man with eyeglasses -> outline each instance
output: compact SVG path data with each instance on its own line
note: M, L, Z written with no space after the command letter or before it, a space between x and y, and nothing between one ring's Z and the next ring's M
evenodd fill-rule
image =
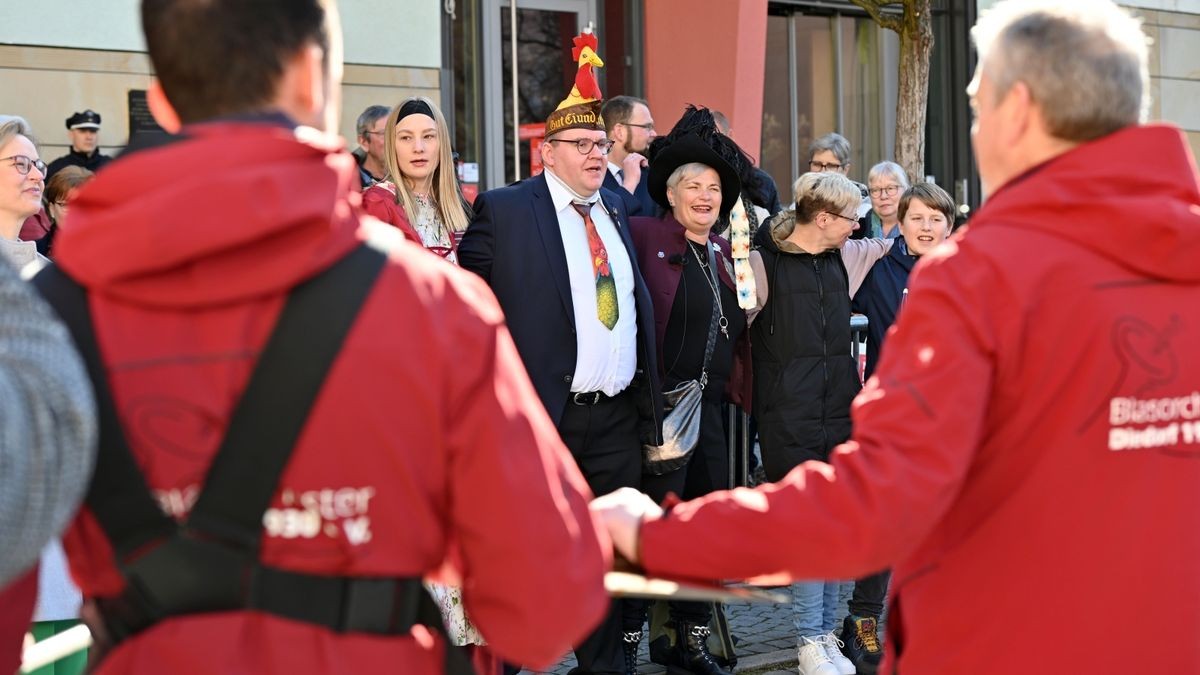
M629 491L592 507L607 522L616 547L651 573L729 579L785 571L800 579L855 576L894 566L883 673L1006 675L1013 673L1199 673L1196 627L1200 613L1200 350L1200 184L1185 133L1166 124L1143 124L1150 105L1149 42L1139 19L1109 0L1057 3L1005 0L987 9L971 32L979 62L967 92L975 116L971 136L986 201L968 227L923 256L909 280L909 297L889 335L878 369L854 404L854 439L834 450L829 463L806 462L777 484L750 491L715 493L663 513L642 495ZM1153 637L1130 635L1130 622L1153 616ZM703 556L677 554L701 532L707 538ZM1065 350L1059 335L1086 335ZM1128 159L1153 156L1153 169Z
M357 140L359 147L354 154L358 160L361 188L364 190L384 178L387 172L385 160L385 127L389 109L382 105L371 105L361 113L356 122Z
M661 401L650 294L637 267L624 202L616 193L602 187L613 142L607 137L599 99L561 107L549 116L541 152L545 172L516 184L481 193L474 205L475 216L459 247L460 265L477 273L491 286L505 314L507 324L538 395L595 495L640 485L642 443L661 443ZM580 673L625 673L619 601L614 602L610 612L597 630L575 648Z
M605 101L601 109L608 137L614 144L609 153L607 165L608 170L603 186L622 198L630 216L651 216L657 214L657 206L649 195L647 180L648 175L646 153L652 140L657 136L654 121L645 100L631 96L617 96Z

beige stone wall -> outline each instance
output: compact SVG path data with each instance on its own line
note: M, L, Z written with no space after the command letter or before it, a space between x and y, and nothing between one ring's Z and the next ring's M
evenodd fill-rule
M91 108L100 114L103 122L100 137L101 146L106 154L112 154L126 144L128 135L127 95L130 89L146 89L153 71L145 53L0 45L0 113L21 115L31 123L38 138L41 156L48 161L65 153L68 143L64 120L73 112ZM343 86L343 112L340 130L353 147L355 118L366 106L377 103L390 106L407 96L424 95L439 101L439 74L437 69L347 64Z
M1152 97L1151 119L1168 121L1183 128L1187 133L1194 155L1200 156L1200 7L1196 7L1198 14L1139 8L1131 8L1132 12L1143 19L1146 32L1153 40L1150 52L1151 93Z

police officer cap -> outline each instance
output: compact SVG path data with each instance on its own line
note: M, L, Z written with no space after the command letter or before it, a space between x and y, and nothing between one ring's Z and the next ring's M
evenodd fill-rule
M76 112L66 120L66 125L68 129L100 129L101 116L90 108L82 112Z

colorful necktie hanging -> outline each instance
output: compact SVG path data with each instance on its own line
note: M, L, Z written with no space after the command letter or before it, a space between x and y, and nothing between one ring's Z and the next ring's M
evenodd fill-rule
M596 285L597 316L601 323L611 330L615 327L619 314L618 302L615 283L609 262L607 251L590 214L594 202L586 203L573 202L572 206L582 217L585 225Z

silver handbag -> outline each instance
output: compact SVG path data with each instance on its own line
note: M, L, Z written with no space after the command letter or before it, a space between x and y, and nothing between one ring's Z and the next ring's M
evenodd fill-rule
M669 412L664 418L663 427L663 445L644 445L643 467L645 472L657 475L662 475L678 469L687 463L698 441L699 436L701 403L703 387L699 381L689 380L664 393L664 403Z
M671 390L663 393L664 407L667 412L663 422L663 445L643 445L643 472L655 475L663 475L681 468L687 464L698 442L700 432L702 395L708 381L708 368L715 345L719 324L720 312L715 298L702 371L699 379L682 382ZM710 264L716 259L710 242L708 249ZM708 267L716 277L715 263Z

